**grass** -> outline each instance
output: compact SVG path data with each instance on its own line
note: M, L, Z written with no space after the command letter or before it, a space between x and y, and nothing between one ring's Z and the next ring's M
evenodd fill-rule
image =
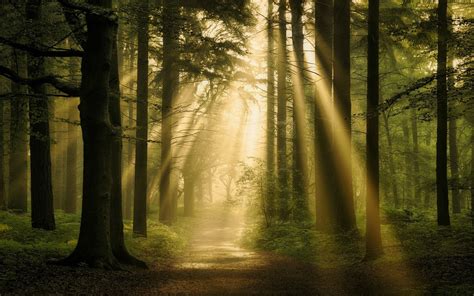
M0 212L0 264L10 265L11 264L40 264L46 262L47 260L63 258L72 252L77 242L79 232L80 216L67 214L58 211L56 214L56 221L57 229L53 231L46 231L31 228L29 214L15 214L7 212ZM127 220L124 226L126 243L132 254L147 262L154 262L178 256L184 249L186 245L186 230L182 223L172 227L165 226L150 220L148 224L148 238L133 238L131 232L131 222Z
M251 249L273 252L296 258L305 262L310 262L323 269L359 269L368 267L389 270L395 266L400 269L411 270L415 277L419 277L421 282L426 283L425 292L447 295L472 295L474 291L474 282L471 271L474 267L474 228L471 223L470 217L465 213L452 216L452 225L448 227L437 227L436 222L435 212L413 212L401 210L385 209L382 219L382 235L385 255L381 258L371 263L362 263L365 253L365 228L348 234L330 235L316 231L312 224L300 225L290 223L278 224L268 228L259 224L251 225L244 236L242 244ZM363 219L358 225L364 225Z

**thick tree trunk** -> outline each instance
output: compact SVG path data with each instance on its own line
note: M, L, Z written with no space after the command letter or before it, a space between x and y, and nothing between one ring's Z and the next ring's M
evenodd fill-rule
M275 152L275 63L274 59L275 53L273 10L273 0L268 0L267 23L267 136L266 154L267 178L267 184L266 211L268 217L273 218L275 214L276 207L275 200Z
M319 76L316 82L314 127L315 137L315 175L316 227L321 230L330 230L330 218L332 210L330 206L331 195L334 181L333 165L331 147L331 135L332 131L331 116L333 109L332 87L333 47L333 0L315 0L315 48L317 72Z
M15 211L22 212L27 212L28 178L28 135L27 131L28 121L28 100L22 97L26 92L26 88L18 84L12 82L11 87L13 94L21 96L11 101L10 145L9 173L8 208ZM12 68L16 70L19 75L26 76L26 56L15 50L13 52L13 63Z
M148 41L148 1L140 1L141 11L138 16L138 51L137 74L137 110L136 147L134 203L133 231L134 235L147 236L147 187L148 183L147 179L148 131Z
M353 195L352 170L351 126L351 92L350 38L350 0L339 0L334 2L334 69L334 78L333 82L334 92L334 102L336 115L342 122L341 130L335 130L335 136L343 138L348 147L338 147L344 149L344 154L338 159L336 167L338 171L336 175L338 180L337 186L332 189L336 191L337 198L334 198L336 216L334 220L334 226L339 230L343 231L355 228L355 216Z
M31 219L33 228L39 228L47 230L54 230L55 226L52 183L49 120L48 98L46 96L46 88L44 84L31 86L31 90L34 95L30 97L29 104L30 134L30 159L31 163L30 167L31 177ZM26 7L28 20L37 28L39 25L41 16L42 0L29 0ZM38 57L28 56L28 74L30 78L43 77L45 72L44 58Z
M292 167L293 175L293 186L294 202L293 219L296 221L305 221L309 218L307 194L306 175L306 146L305 140L306 134L304 128L306 123L305 104L305 68L304 45L304 35L302 19L304 9L302 0L290 0L292 31L293 48L295 53L296 63L296 73L293 80L294 93L293 98L293 149L292 153L293 159Z
M393 146L390 128L389 123L388 114L383 113L383 115L385 131L387 139L388 164L391 177L392 199L393 204L395 208L399 208L400 207L399 198L397 178L396 179L397 173L396 168L393 156Z
M379 119L378 108L380 92L379 85L379 0L369 0L368 29L368 54L367 58L368 64L367 68L368 72L367 76L368 80L367 87L367 128L366 141L367 145L366 154L366 166L367 170L366 181L367 194L366 201L366 259L373 259L379 257L382 252L380 217L379 209L380 199L379 144Z
M79 106L84 147L84 158L82 214L79 238L76 248L71 255L61 263L66 264L71 264L75 265L83 262L93 267L104 268L119 268L118 262L113 254L110 237L110 207L112 183L111 166L112 143L114 139L112 127L109 118L109 83L113 43L116 30L116 24L105 18L97 15L88 14L86 18L87 26L87 42L82 65L81 101ZM105 8L111 8L111 0L90 0L89 4L95 5Z
M160 191L160 222L167 224L172 224L176 218L174 215L175 211L175 198L171 180L173 162L172 143L172 119L173 103L178 91L179 83L179 71L176 62L179 57L178 50L178 39L179 29L177 25L179 14L179 8L177 2L170 0L165 0L163 7L163 87L162 110L161 168Z
M445 226L450 224L448 191L447 168L447 137L448 131L447 126L448 120L447 115L448 111L447 104L447 79L446 75L447 55L447 0L439 0L438 5L438 46L437 69L437 144L436 149L437 153L436 162L436 174L437 196L437 215L438 225Z
M287 100L286 85L287 63L287 58L286 41L287 37L286 26L286 0L279 0L278 14L279 18L279 30L277 70L278 77L277 84L278 101L277 114L277 156L278 178L279 212L279 218L283 221L289 220L289 197L288 182L287 159L286 127L287 123Z

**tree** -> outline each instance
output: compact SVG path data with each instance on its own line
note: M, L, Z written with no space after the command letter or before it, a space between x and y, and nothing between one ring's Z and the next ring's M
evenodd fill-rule
M67 145L67 167L66 188L66 192L64 202L64 211L67 213L76 213L77 205L77 170L78 164L77 160L78 156L78 133L77 126L73 123L71 121L68 125L67 134L68 134ZM75 101L70 101L72 102L67 102L68 106L68 119L72 121L77 119L77 105Z
M11 104L10 140L9 178L8 208L16 211L27 212L27 200L28 190L27 183L28 143L27 127L28 123L28 101L25 97L25 86L12 81L11 87L12 93L15 97ZM13 49L12 68L18 75L26 76L26 56L19 51Z
M316 70L319 76L316 81L316 90L314 102L315 116L314 122L315 144L315 180L316 188L315 192L316 218L316 228L323 230L329 230L330 226L330 220L332 208L330 206L332 188L334 183L333 162L333 156L331 150L332 125L331 120L331 116L333 105L332 91L333 45L333 0L315 0L315 50Z
M55 230L51 167L50 137L49 130L49 119L48 100L44 83L30 86L33 94L30 98L29 103L30 135L31 185L31 207L32 227L48 230ZM40 28L42 5L42 0L28 0L26 8L26 17L33 27ZM28 75L33 78L44 77L45 67L43 57L34 57L28 54Z
M366 258L371 259L379 257L382 252L379 206L380 202L380 184L379 161L379 116L378 109L380 92L379 91L379 0L369 0L368 21L368 25L367 86L367 128L366 141L367 145L366 152L366 166L367 170L366 181L367 194L366 201Z
M148 1L140 1L137 26L138 36L138 50L137 73L137 116L136 139L135 175L133 229L134 235L147 236L147 188L148 180L147 176L148 116L148 39L149 13Z
M277 91L278 103L277 110L277 157L278 179L279 212L279 216L282 221L288 220L289 216L289 202L287 160L287 145L286 141L287 109L286 78L287 72L287 58L286 41L287 37L286 26L286 0L280 0L278 8L279 36L278 42L277 75Z
M160 189L160 221L166 224L172 224L176 218L175 199L174 191L172 187L171 177L173 164L172 139L172 119L173 103L178 93L179 81L179 70L177 66L177 62L179 58L179 28L177 24L179 20L179 8L175 1L169 0L163 2L163 87L162 110L162 128L161 151L161 164Z
M267 139L266 149L267 180L267 191L268 199L267 207L268 217L273 217L275 213L275 179L275 57L274 31L273 6L273 0L268 0L267 21L267 131L266 137Z
M3 101L0 101L0 210L5 210L6 208L6 201L5 178L4 171L5 167L4 162L4 112L4 105Z
M297 221L304 221L309 217L307 196L306 173L306 162L305 141L304 143L305 135L304 127L305 125L305 83L306 79L305 70L304 43L304 35L302 19L304 7L304 0L290 0L292 32L293 48L295 53L296 63L296 73L294 76L293 111L293 149L292 153L293 159L293 179L294 209L293 218Z
M348 147L344 147L344 151L336 163L337 172L335 175L337 179L337 186L334 188L336 196L334 199L334 227L338 230L346 231L355 228L355 216L353 194L351 153L352 155L351 143L352 115L350 75L351 66L350 61L350 0L334 1L334 54L333 77L334 99L335 112L342 122L339 130L335 130L335 137L339 137L347 142ZM333 149L333 153L339 151ZM342 147L337 147L337 149L341 149Z
M438 46L437 69L437 134L436 157L436 177L437 199L437 215L438 225L443 226L450 225L448 191L447 168L447 126L448 120L447 115L448 111L447 104L447 78L446 74L447 56L447 36L448 32L447 15L447 0L439 0L437 11L438 18L437 22L438 34Z

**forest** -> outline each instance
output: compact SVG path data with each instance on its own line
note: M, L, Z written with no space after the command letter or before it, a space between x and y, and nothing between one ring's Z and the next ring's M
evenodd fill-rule
M474 0L4 0L0 0L0 245L0 295L474 295Z

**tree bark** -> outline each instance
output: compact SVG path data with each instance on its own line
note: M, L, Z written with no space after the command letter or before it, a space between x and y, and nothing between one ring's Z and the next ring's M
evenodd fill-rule
M134 151L135 147L131 138L127 140L128 145L127 152L127 166L128 166L126 178L126 193L124 205L124 217L128 220L132 219L132 213L134 194L134 165L133 161L134 157ZM134 70L135 54L135 41L131 33L130 40L130 51L129 70L131 74ZM133 120L134 116L133 105L133 100L129 97L128 104L128 126L130 129L134 126ZM134 85L134 80L130 79L129 87L130 93L130 97L133 93Z
M278 104L277 109L277 156L278 178L279 214L279 219L286 222L289 218L289 202L287 160L286 126L287 124L287 99L286 86L287 64L287 58L286 41L287 37L286 26L286 0L279 0L278 12L279 24L278 57L277 76L278 74L277 85Z
M372 259L377 258L381 255L382 251L381 229L380 222L380 184L379 151L379 119L378 108L380 92L379 85L379 0L369 0L368 25L368 46L367 67L368 71L367 76L368 81L367 86L367 127L366 142L367 146L366 153L366 166L367 170L366 181L367 194L366 201L366 259Z
M437 201L437 215L438 225L443 226L451 225L450 224L448 190L447 167L447 125L448 121L447 114L447 79L446 75L447 55L447 0L439 0L438 5L438 46L437 69L437 120L436 173Z
M412 154L413 172L413 188L414 206L419 207L422 202L421 198L420 177L419 151L418 130L418 125L417 112L414 106L411 111L412 120L411 124L412 128L413 156Z
M331 114L333 110L332 83L333 53L333 0L315 0L315 42L316 46L315 51L317 72L319 76L316 82L316 90L314 103L315 115L314 127L315 137L315 180L316 228L322 230L330 230L330 220L332 209L330 206L331 195L334 181L333 165L331 147L332 128L331 119Z
M68 103L68 118L70 122L68 125L67 132L68 136L67 143L67 166L66 189L66 193L64 199L64 211L67 213L76 213L77 207L77 200L78 196L77 192L77 188L78 146L79 131L77 126L72 123L78 119L78 113L77 104L75 100ZM70 61L70 74L74 75L76 71L76 65L74 61Z
M294 76L293 85L294 89L293 102L293 149L292 153L293 159L292 167L293 175L293 195L294 202L293 219L296 221L305 221L309 218L307 194L306 161L306 150L305 139L306 135L304 127L306 123L305 104L305 83L306 79L305 70L304 43L304 35L302 19L304 9L302 0L290 0L292 32L293 47L295 54L297 70Z
M179 31L177 24L179 16L179 8L175 1L169 0L165 0L163 6L163 87L162 110L161 168L160 191L160 222L167 224L172 224L176 218L174 215L176 212L174 208L176 204L171 182L173 161L172 144L172 119L173 103L178 91L179 83L179 73L176 62L179 57L178 35Z
M267 216L271 218L274 217L276 208L275 199L275 160L275 60L274 62L275 51L273 9L273 0L268 0L267 21L267 136L266 155L267 177L266 208Z
M27 132L28 120L28 100L25 98L18 98L11 101L10 145L9 174L9 179L8 208L15 211L22 212L27 212L28 178L28 136ZM13 53L13 63L12 68L21 76L26 77L26 58L24 54L14 50ZM16 83L12 82L11 87L12 93L21 97L26 93L26 88Z
M50 141L48 100L46 96L46 88L44 84L40 84L31 86L31 91L34 96L31 96L29 102L30 136L30 159L31 163L30 167L31 177L31 219L33 228L39 228L47 230L54 230L55 226L52 185ZM39 27L41 19L42 0L28 0L26 7L26 13L28 21L35 27ZM28 75L32 78L36 78L44 76L45 72L44 58L28 55Z
M113 132L109 117L109 82L112 63L112 53L116 24L107 18L92 14L86 14L87 32L86 50L82 62L82 76L80 106L79 106L84 147L83 193L81 223L77 246L71 255L60 263L71 265L76 265L83 262L92 267L111 269L119 268L119 264L112 251L110 235L110 216L112 180L111 165L112 143L114 139ZM111 8L111 0L88 0L89 4L104 8Z
M461 213L461 193L459 189L459 174L458 159L457 136L457 125L456 118L451 118L449 121L449 143L450 159L451 177L452 191L451 189L452 195L452 210L454 214Z
M6 210L6 200L5 179L4 170L5 166L4 161L5 160L4 155L4 105L3 101L0 101L0 210Z
M141 1L140 6L141 10L138 16L138 50L137 73L137 115L136 138L136 147L134 203L133 230L133 234L141 236L147 236L147 178L148 130L148 37L148 28L149 24L148 17L148 1Z
M111 172L112 182L110 208L110 237L113 254L121 263L146 268L146 264L132 256L128 251L125 245L123 228L122 192L122 138L120 82L119 71L117 41L117 32L114 32L114 36L112 48L111 63L111 70L109 80L109 105L108 109L110 117L110 121L113 129L113 134L111 154Z
M392 191L392 201L395 208L399 208L400 207L399 198L398 185L396 175L397 177L397 173L395 164L393 156L393 146L388 117L388 116L389 115L384 113L383 116L386 136L387 138L387 146L388 160L389 170L391 175Z
M351 91L350 39L350 0L339 0L334 2L334 60L335 64L333 69L334 73L333 83L335 112L342 122L341 130L335 130L335 136L343 138L347 143L349 147L344 147L344 154L338 159L336 167L338 171L336 175L338 180L337 185L334 189L336 192L336 198L334 198L336 216L334 223L336 229L343 231L350 230L355 228L355 216L353 195L352 170L351 126Z
M413 196L411 196L410 190L414 187L412 186L413 176L413 166L410 148L410 132L407 120L403 119L402 124L403 133L404 139L403 145L404 149L403 155L404 153L405 172L404 181L402 206L408 207L412 204L413 200Z

